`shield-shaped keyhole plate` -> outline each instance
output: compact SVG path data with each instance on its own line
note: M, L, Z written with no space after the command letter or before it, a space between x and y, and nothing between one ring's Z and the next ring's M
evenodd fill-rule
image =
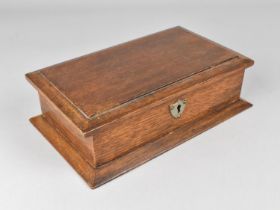
M176 103L172 104L170 106L169 105L171 114L174 118L178 118L181 117L181 116L185 109L186 105L186 100L183 100L179 99Z

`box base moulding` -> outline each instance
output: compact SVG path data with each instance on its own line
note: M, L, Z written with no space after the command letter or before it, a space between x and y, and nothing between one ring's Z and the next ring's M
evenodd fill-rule
M30 119L31 122L54 147L81 176L88 184L91 188L95 188L142 164L148 161L182 143L218 124L246 109L252 106L251 104L241 99L240 99L222 108L213 110L202 117L184 125L165 135L155 140L138 147L128 153L109 162L95 168L91 166L69 142L60 130L59 130L45 119L43 115L36 116Z

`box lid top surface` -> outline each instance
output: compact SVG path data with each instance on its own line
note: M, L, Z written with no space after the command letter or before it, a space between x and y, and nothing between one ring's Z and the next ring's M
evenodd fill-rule
M114 109L136 99L147 95L162 88L192 75L236 57L240 55L235 52L180 27L175 27L138 39L87 55L42 69L36 72L46 79L67 101L87 118L92 118L97 114Z

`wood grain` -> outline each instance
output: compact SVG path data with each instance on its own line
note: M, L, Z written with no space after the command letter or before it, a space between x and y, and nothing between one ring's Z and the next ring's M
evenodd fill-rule
M206 114L212 109L221 104L230 103L239 99L243 78L244 70L240 68L240 70L227 73L210 79L202 83L199 83L189 88L184 89L177 93L169 96L159 101L153 103L106 124L99 128L97 128L93 134L93 144L95 151L96 166L101 165L118 157L150 141L168 133L180 126L196 119ZM169 105L174 103L179 99L186 99L187 103L186 108L181 117L176 119L171 116L169 109Z

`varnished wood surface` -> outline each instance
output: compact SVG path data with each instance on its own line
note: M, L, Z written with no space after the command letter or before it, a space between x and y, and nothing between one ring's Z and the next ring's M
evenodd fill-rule
M83 178L88 183L90 187L95 188L116 177L138 166L181 143L197 135L223 121L250 107L252 105L244 100L239 100L223 108L214 110L201 118L191 123L189 123L158 139L145 145L130 153L95 169L89 165L71 145L65 141L66 137L48 123L42 115L30 119L32 123L46 138L56 149L71 165Z
M172 91L172 85L200 73L207 75L206 71L212 69L227 68L228 65L230 69L245 68L253 64L253 61L235 52L180 27L176 27L158 33L91 54L59 64L28 74L27 75L28 80L40 91L54 102L85 134L85 135L97 126L101 124L109 121L133 110L144 106L154 100L158 100L166 95L166 92Z
M240 94L245 69L253 64L252 60L180 27L176 27L146 37L53 66L25 75L31 83L37 90L40 98L42 115L30 120L40 131L91 186L95 187L127 171L207 129L237 113L249 107L250 104L240 99ZM181 117L176 119L171 116L169 106L179 100L187 100L187 106Z

